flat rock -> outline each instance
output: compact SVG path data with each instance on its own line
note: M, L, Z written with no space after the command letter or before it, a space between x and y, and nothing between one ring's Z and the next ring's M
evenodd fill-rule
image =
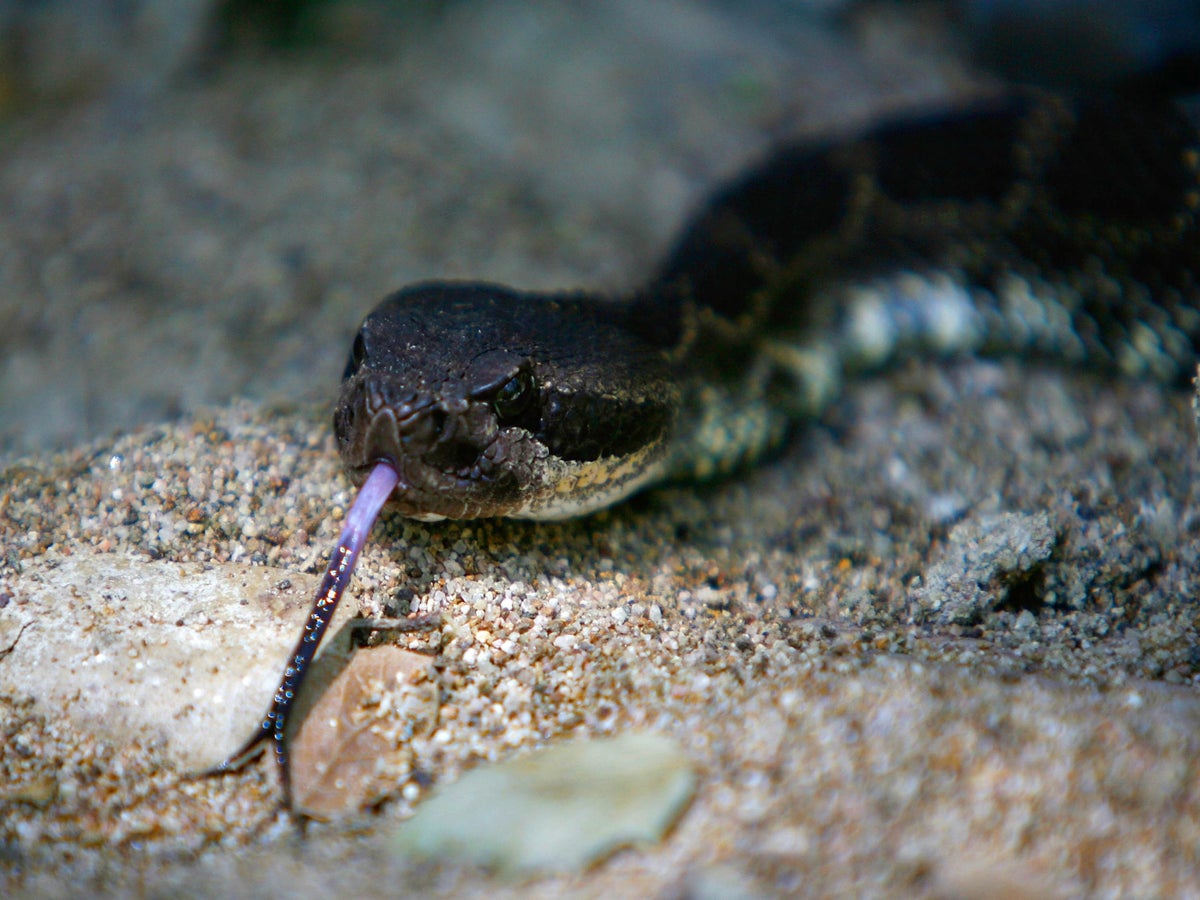
M66 712L77 725L115 742L141 741L155 746L180 768L203 768L226 758L252 733L274 690L288 654L297 637L318 579L278 569L237 564L175 563L112 554L81 552L26 567L11 589L11 600L0 611L0 646L9 650L0 660L0 693L34 699L34 711L54 718Z

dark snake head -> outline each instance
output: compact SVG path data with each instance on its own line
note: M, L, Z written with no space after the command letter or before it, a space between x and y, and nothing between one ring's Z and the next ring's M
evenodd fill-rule
M360 484L377 461L388 461L400 477L390 502L401 514L424 519L505 516L559 519L610 504L660 473L678 394L661 352L643 343L620 324L622 306L584 297L525 294L486 284L426 283L407 288L386 298L364 321L355 339L333 420L339 451L352 478Z

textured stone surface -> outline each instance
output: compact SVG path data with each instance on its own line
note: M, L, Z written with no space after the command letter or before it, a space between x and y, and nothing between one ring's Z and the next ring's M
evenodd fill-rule
M302 624L317 579L268 567L205 563L179 564L136 557L82 552L29 566L10 585L12 600L0 613L0 644L10 651L0 670L0 694L33 698L37 712L55 717L68 710L72 720L107 741L153 743L164 758L183 769L208 767L231 755L258 724Z

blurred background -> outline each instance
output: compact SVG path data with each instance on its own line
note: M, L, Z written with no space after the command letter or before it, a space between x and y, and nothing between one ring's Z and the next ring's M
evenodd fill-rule
M1100 84L1176 69L1200 41L1194 0L926 2L618 0L602 3L334 0L10 0L0 3L0 454L32 453L171 418L239 395L326 415L355 326L383 294L413 280L449 277L495 279L525 288L585 287L617 292L637 284L708 189L785 137L850 130L888 113L993 91L1005 79Z

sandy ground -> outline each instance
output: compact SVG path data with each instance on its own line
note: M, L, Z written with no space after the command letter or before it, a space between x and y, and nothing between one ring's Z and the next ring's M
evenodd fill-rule
M327 424L329 398L354 324L384 290L417 277L470 274L532 286L633 284L715 174L732 171L780 134L841 128L893 107L968 89L971 77L918 26L885 18L836 34L806 18L732 17L712 7L624 4L603 15L504 4L455 7L353 58L242 62L147 95L100 99L16 130L0 170L5 208L21 210L0 227L4 376L0 428L12 448L0 473L0 888L6 896L294 896L518 893L556 895L1190 896L1200 894L1195 575L1197 565L1196 438L1187 396L1167 388L1012 360L914 364L854 386L824 419L800 429L777 459L724 483L659 489L591 519L543 527L504 522L418 524L387 517L375 531L343 614L412 611L434 624L398 640L433 661L389 708L418 710L409 732L374 698L391 779L366 791L372 808L295 832L266 760L219 779L193 774L233 750L262 713L352 493L338 469ZM430 791L464 771L548 742L637 731L669 735L684 749L698 776L697 796L662 845L624 852L595 868L513 886L449 858L417 865L393 854L388 835ZM315 686L330 685L344 661L329 663Z

